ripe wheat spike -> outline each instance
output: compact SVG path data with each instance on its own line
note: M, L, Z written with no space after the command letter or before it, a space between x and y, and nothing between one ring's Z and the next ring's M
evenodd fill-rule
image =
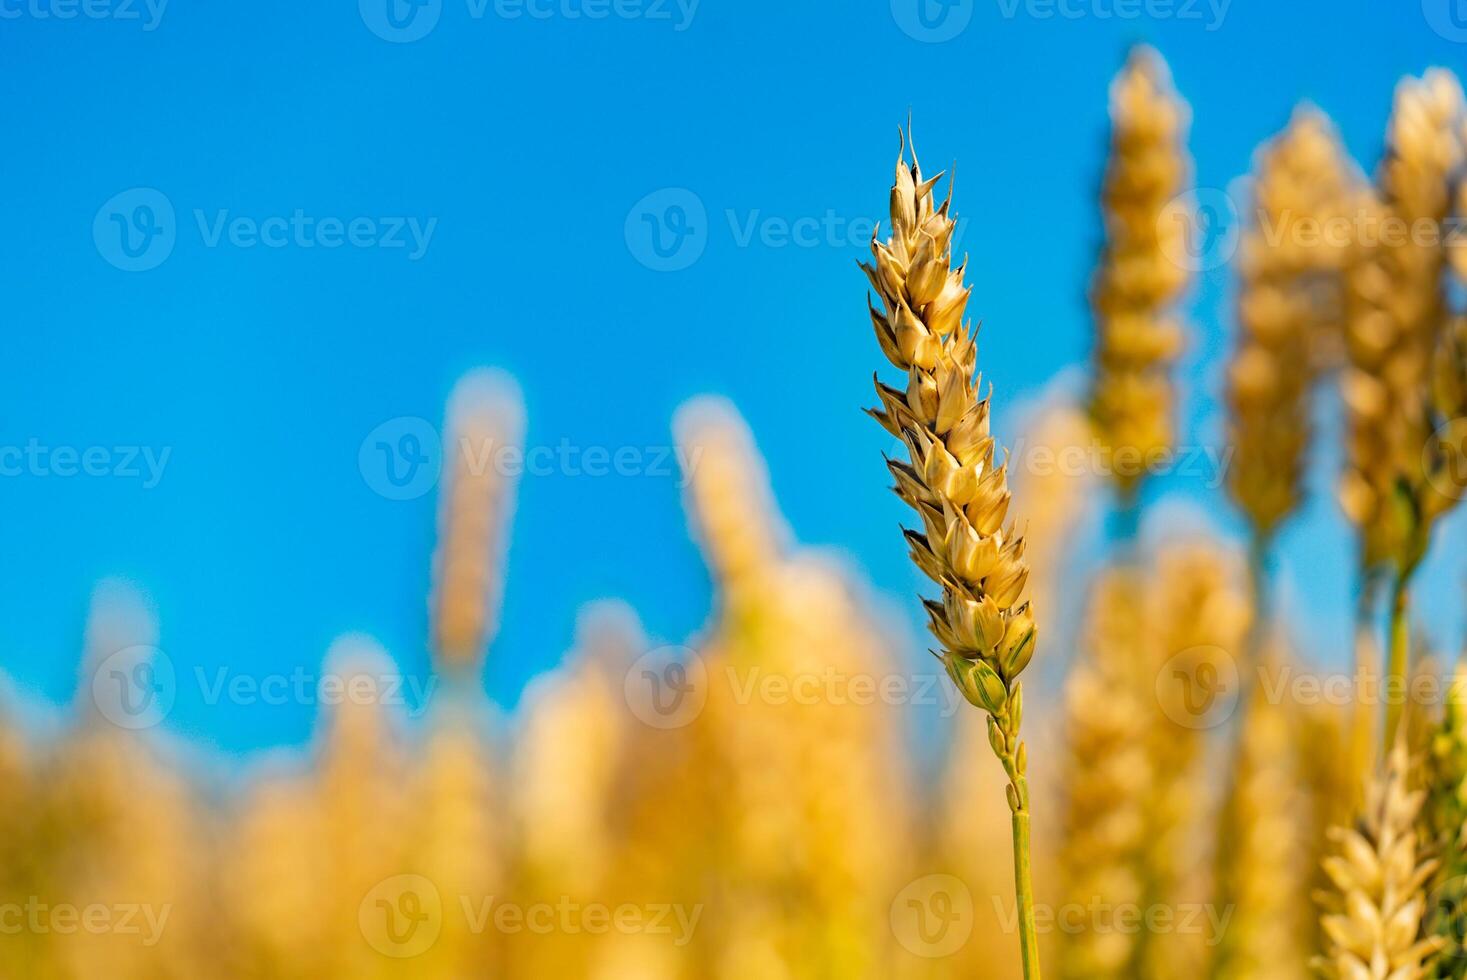
M1089 294L1097 328L1090 410L1100 439L1111 451L1131 453L1144 460L1152 451L1169 449L1173 442L1174 385L1170 374L1183 345L1183 330L1173 310L1189 279L1185 222L1167 208L1189 183L1191 165L1184 144L1190 111L1173 90L1170 73L1160 55L1150 48L1137 47L1113 83L1110 92L1111 143L1102 196L1106 240ZM1123 498L1133 499L1141 479L1141 467L1115 467Z
M1426 886L1439 866L1435 859L1422 859L1417 823L1425 797L1424 791L1410 789L1411 765L1404 741L1398 740L1386 759L1386 768L1369 789L1363 816L1354 828L1335 827L1330 835L1338 850L1324 865L1334 888L1320 897L1327 911L1321 922L1329 941L1326 954L1315 963L1322 975L1340 980L1417 980L1428 975L1428 964L1444 945L1440 938L1423 934L1423 920L1427 910Z
M448 403L444 432L443 472L438 516L438 547L434 563L434 586L431 607L432 642L441 670L464 674L478 667L485 648L496 630L503 585L503 567L515 494L517 470L505 464L505 452L519 450L524 434L524 409L517 384L505 373L486 369L470 372L456 385Z
M1440 232L1451 208L1450 181L1463 156L1458 133L1464 97L1452 74L1438 69L1398 86L1388 134L1388 152L1379 170L1377 200L1368 207L1365 228L1375 233L1360 241L1347 280L1347 351L1350 363L1341 381L1350 423L1346 470L1340 488L1341 505L1362 533L1362 561L1368 568L1387 563L1406 578L1423 556L1436 512L1420 458L1432 431L1428 390L1432 364L1448 321L1444 287L1446 257Z
M1228 371L1228 399L1231 407L1229 445L1234 449L1228 487L1261 539L1268 540L1278 526L1299 504L1307 448L1311 438L1310 397L1319 347L1338 335L1343 301L1341 275L1350 252L1340 224L1356 192L1356 178L1328 119L1314 109L1298 109L1286 130L1257 153L1253 186L1254 224L1244 232L1239 251L1238 345Z
M887 459L899 496L917 511L922 528L904 531L912 558L920 570L943 588L943 601L924 600L949 675L970 703L989 712L989 742L1009 778L1007 797L1013 819L1021 943L1027 978L1039 973L1028 844L1030 820L1026 749L1020 739L1023 697L1018 677L1033 656L1037 639L1032 610L1023 597L1028 577L1023 536L1007 521L1010 499L1006 465L996 464L997 443L989 430L990 404L975 381L977 338L963 319L970 291L964 283L965 266L952 267L951 181L948 201L936 206L932 190L942 175L924 178L914 149L908 165L904 138L890 196L891 235L885 242L872 238L873 263L861 265L882 302L881 310L867 302L881 352L906 376L904 389L875 380L880 406L869 413L907 448L908 460Z

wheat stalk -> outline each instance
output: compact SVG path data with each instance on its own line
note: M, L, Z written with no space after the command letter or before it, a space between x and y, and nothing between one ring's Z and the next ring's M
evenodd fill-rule
M1114 471L1125 502L1133 502L1145 468L1139 462L1172 445L1174 392L1170 372L1183 344L1182 328L1171 310L1188 282L1189 272L1178 259L1185 250L1183 223L1165 218L1167 208L1189 179L1190 163L1182 146L1189 113L1173 90L1169 72L1160 55L1148 47L1135 48L1110 90L1112 138L1102 197L1106 241L1091 288L1090 298L1097 327L1090 411L1100 437L1113 452L1134 454L1136 465L1115 465Z
M943 601L925 601L946 670L968 701L990 713L989 740L1008 777L1007 797L1011 811L1022 951L1026 978L1039 976L1029 852L1030 812L1026 751L1019 735L1023 700L1018 677L1033 655L1036 639L1032 610L1022 601L1028 576L1022 535L1005 523L1010 500L1006 465L996 465L996 443L989 431L990 400L977 392L975 336L962 319L971 289L963 284L965 267L951 268L951 245L955 222L950 212L951 196L938 208L932 190L939 177L924 178L914 150L909 166L903 139L890 198L891 235L885 242L872 238L873 264L862 264L884 307L868 306L881 351L906 377L905 389L875 381L881 407L870 414L908 447L909 461L887 460L899 495L918 512L922 529L905 531L915 564L943 588Z
M1410 760L1404 741L1397 740L1387 758L1385 770L1369 789L1364 815L1355 828L1335 827L1330 834L1338 851L1324 863L1334 890L1321 896L1327 910L1321 921L1329 942L1326 955L1315 964L1324 976L1341 980L1416 980L1427 975L1427 963L1444 945L1438 937L1422 936L1422 922L1427 909L1426 885L1439 866L1435 859L1420 859L1416 824L1426 794L1409 788Z
M1238 345L1228 372L1229 445L1235 450L1228 475L1232 494L1249 518L1257 536L1267 542L1281 521L1299 504L1306 451L1311 435L1309 399L1317 348L1338 320L1342 301L1340 277L1348 251L1319 228L1329 229L1344 212L1355 181L1329 120L1313 109L1297 110L1286 130L1258 153L1253 190L1255 222L1245 233L1239 251Z

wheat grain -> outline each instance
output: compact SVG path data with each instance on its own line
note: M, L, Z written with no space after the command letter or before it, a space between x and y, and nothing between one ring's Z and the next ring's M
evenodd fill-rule
M1296 112L1287 129L1257 154L1253 192L1255 222L1244 235L1239 252L1238 346L1228 372L1228 395L1231 408L1229 444L1234 449L1229 474L1229 487L1261 538L1268 539L1280 523L1299 503L1306 451L1311 435L1309 395L1314 377L1310 365L1321 360L1316 350L1336 334L1342 301L1340 276L1348 253L1339 240L1326 234L1308 235L1310 228L1334 228L1354 193L1354 178L1330 122L1316 110L1302 109Z
M432 606L432 637L440 668L462 674L474 670L496 628L509 521L513 508L517 469L504 465L506 450L517 450L523 437L524 415L518 387L510 376L488 369L468 373L454 388L446 413L442 480Z
M1416 823L1424 801L1424 791L1409 789L1411 767L1404 741L1397 741L1386 759L1385 770L1370 788L1362 818L1355 828L1336 827L1330 834L1338 850L1325 864L1334 889L1321 897L1327 910L1321 922L1330 942L1326 954L1316 963L1322 975L1343 980L1416 980L1427 975L1426 964L1443 947L1440 938L1422 936L1422 921L1427 910L1425 886L1439 866L1435 859L1420 859Z
M908 165L903 140L890 199L891 235L885 242L872 238L873 264L862 264L884 307L868 306L882 352L907 377L904 390L875 381L881 405L870 414L908 447L909 461L888 460L898 495L917 511L923 529L905 531L914 563L943 588L943 601L924 600L946 669L967 700L990 713L989 741L1010 780L1006 795L1013 816L1025 976L1038 976L1028 852L1029 810L1026 751L1019 737L1023 699L1018 677L1033 656L1036 640L1033 613L1023 598L1028 576L1022 535L1005 522L1010 504L1006 465L996 465L996 442L989 430L990 398L980 396L975 378L977 341L963 317L971 288L964 285L965 267L951 268L951 244L955 223L948 200L936 207L932 190L940 175L924 179L915 154Z
M1106 241L1089 295L1097 326L1090 411L1102 441L1115 453L1127 453L1142 461L1173 443L1173 384L1169 373L1183 345L1182 328L1172 311L1190 276L1180 257L1187 255L1183 223L1165 218L1166 210L1187 183L1191 166L1183 145L1189 112L1174 92L1167 67L1155 50L1137 47L1111 87L1111 146L1102 195ZM1134 497L1141 480L1141 466L1115 466L1114 471L1124 498Z

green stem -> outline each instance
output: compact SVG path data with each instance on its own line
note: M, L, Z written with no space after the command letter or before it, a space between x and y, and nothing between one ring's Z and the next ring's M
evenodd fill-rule
M1269 585L1268 558L1271 538L1260 534L1255 534L1250 541L1248 570L1253 604L1253 619L1248 635L1241 673L1245 676L1256 669L1261 661L1272 615Z
M1393 583L1389 638L1389 656L1386 680L1386 720L1384 734L1384 752L1388 755L1394 743L1403 712L1409 651L1409 586L1412 569L1408 567L1399 571Z
M1026 777L1019 775L1014 784L1020 807L1012 810L1012 834L1015 882L1022 967L1024 980L1041 980L1030 853L1030 816L1028 808L1028 789Z

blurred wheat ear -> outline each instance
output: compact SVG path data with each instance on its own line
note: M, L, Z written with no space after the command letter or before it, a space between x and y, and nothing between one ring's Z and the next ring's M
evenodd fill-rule
M1323 976L1345 980L1376 978L1383 980L1416 980L1427 975L1428 964L1445 945L1441 937L1424 935L1423 924L1427 909L1427 885L1439 866L1437 859L1421 859L1417 821L1425 799L1424 791L1410 788L1412 765L1404 740L1398 740L1386 759L1386 768L1369 789L1363 818L1355 828L1336 827L1329 833L1338 851L1324 863L1334 889L1320 896L1326 910L1322 923L1329 940L1328 952L1314 964Z
M438 549L435 556L432 607L432 641L441 668L458 675L475 669L496 628L503 583L503 567L519 469L516 455L521 447L525 426L522 399L515 380L503 372L485 369L468 373L456 386L449 400L443 435L443 473L440 491Z
M1183 330L1174 308L1189 280L1187 226L1181 212L1168 216L1191 179L1191 163L1183 145L1191 111L1173 90L1169 69L1157 51L1143 46L1134 49L1110 90L1111 144L1102 193L1105 245L1091 285L1090 300L1097 328L1089 406L1100 442L1112 451L1135 453L1138 461L1173 445L1174 384L1170 374L1183 345ZM1126 509L1133 505L1144 474L1140 466L1115 466L1114 472Z
M1347 351L1350 363L1342 382L1349 423L1346 471L1340 486L1340 502L1360 532L1362 579L1389 576L1391 582L1388 678L1399 683L1408 672L1410 587L1438 518L1458 501L1459 494L1443 493L1438 484L1443 474L1422 463L1433 442L1433 432L1442 422L1430 397L1431 375L1449 326L1448 259L1442 235L1423 236L1422 227L1447 228L1453 205L1452 182L1462 160L1463 93L1457 79L1448 71L1433 68L1420 79L1404 79L1397 87L1387 138L1387 154L1379 169L1375 199L1369 208L1377 233L1359 241L1347 281ZM1392 746L1400 720L1399 706L1391 702L1386 710L1382 744Z

